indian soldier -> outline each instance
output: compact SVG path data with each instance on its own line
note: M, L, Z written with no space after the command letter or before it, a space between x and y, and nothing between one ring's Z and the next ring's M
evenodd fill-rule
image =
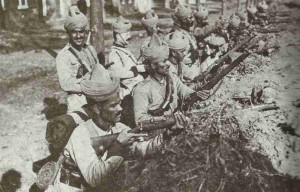
M120 89L119 84L119 80L105 76L98 65L90 76L85 78L80 84L85 95L92 114L92 119L82 123L74 130L70 138L60 159L61 165L59 172L53 185L49 186L47 192L60 191L70 191L74 192L89 191L123 191L121 182L123 178L116 179L123 174L121 167L123 163L125 155L141 158L150 157L162 148L162 144L174 134L171 130L158 135L154 138L147 141L140 141L141 134L134 133L130 133L130 128L119 122L122 109L120 105L121 101L119 94ZM121 153L111 153L112 148L97 150L92 145L92 138L114 134L119 133L116 139L113 143L113 148ZM177 128L176 134L180 133Z
M92 46L85 43L86 39L86 35L88 23L87 17L79 11L77 7L71 7L69 14L66 19L64 27L69 37L69 42L58 54L56 58L56 64L59 81L61 87L64 91L68 93L68 112L74 111L82 106L86 104L86 98L81 89L80 83L85 75L91 72L92 68L96 65L100 65L101 70L105 71L104 67L102 67L99 63L95 49Z
M227 51L228 45L225 38L220 34L221 30L226 26L225 22L221 22L221 20L217 20L215 24L210 26L208 22L207 23L208 13L209 13L207 8L201 5L200 5L194 13L194 15L196 19L197 26L194 31L194 35L197 41L198 45L199 53L201 60L201 71L204 72L217 60L219 59L220 55Z
M122 16L119 16L116 21L112 24L113 30L113 35L114 41L113 45L110 50L108 57L108 62L111 64L108 68L112 77L116 77L121 79L121 97L123 98L131 92L133 87L139 82L143 80L143 77L138 72L144 72L144 69L142 65L137 66L137 60L133 53L127 48L130 38L131 40L131 35L130 30L132 26L129 20L124 19Z
M144 26L147 33L147 36L145 40L144 41L141 46L140 53L142 56L143 49L149 44L151 37L155 32L156 35L159 29L157 25L159 20L157 14L150 10L146 12L144 17L141 20L142 25Z
M169 59L169 48L167 44L163 41L155 34L154 34L151 39L150 43L144 51L143 58L144 56L144 61L147 65L147 69L150 75L142 82L137 85L133 92L134 114L135 120L137 124L141 121L148 120L152 120L154 121L159 120L166 115L174 114L176 119L178 119L178 122L184 122L185 118L182 114L178 108L180 99L183 100L193 94L197 93L182 83L178 77L178 76L171 72L170 71L171 63L166 61ZM208 99L208 93L200 91L198 94L200 99ZM153 131L153 136L161 132Z
M191 81L201 74L200 63L199 58L199 54L196 40L192 33L192 32L194 28L195 20L193 12L191 8L192 7L187 6L179 5L176 9L174 14L172 14L172 18L174 21L174 26L171 32L178 31L182 32L189 40L189 44L188 53L184 58L183 61L182 70L183 76L187 81Z
M257 21L259 25L264 27L264 26L268 25L268 21L269 17L267 11L268 13L268 8L269 8L268 4L264 0L260 2L259 2L257 6L257 14L256 12Z

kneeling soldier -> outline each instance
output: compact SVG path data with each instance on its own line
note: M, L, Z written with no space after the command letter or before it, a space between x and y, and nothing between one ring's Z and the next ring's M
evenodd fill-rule
M184 122L185 118L181 112L177 111L179 100L183 100L187 98L193 94L197 94L193 90L182 83L178 76L171 72L169 70L172 64L167 61L169 57L169 49L168 45L164 42L155 34L154 34L151 39L150 43L143 53L144 61L147 66L147 70L149 70L149 76L142 82L138 84L133 93L134 111L135 120L137 124L141 121L153 119L151 120L155 121L161 119L165 115L169 115L174 113L177 122ZM208 99L208 94L200 91L198 94L199 95L199 99ZM153 134L155 135L160 132L154 132Z
M50 185L47 191L74 191L78 192L85 191L116 191L121 189L116 189L116 177L121 173L119 169L123 162L123 156L115 153L110 155L110 148L107 150L100 150L101 146L98 147L99 151L95 149L92 138L103 136L108 136L117 133L113 144L115 149L119 149L122 153L127 152L133 157L148 157L152 155L160 149L164 140L170 138L170 132L161 134L147 141L140 141L136 139L142 135L128 132L130 128L119 122L122 109L120 105L121 100L119 96L119 81L103 75L97 66L89 78L84 79L81 84L82 89L87 98L87 101L92 113L92 119L80 124L73 132L65 148L63 156L61 159L62 165L56 178L54 185Z

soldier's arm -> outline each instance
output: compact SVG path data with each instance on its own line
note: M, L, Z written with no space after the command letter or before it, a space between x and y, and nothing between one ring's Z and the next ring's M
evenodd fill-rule
M203 38L210 34L211 33L213 33L217 28L217 26L211 25L207 25L202 28L197 27L194 31L194 36L198 38Z
M56 64L59 81L61 88L65 91L69 91L80 92L82 91L80 85L81 78L79 79L76 78L77 72L77 70L75 74L71 67L73 67L69 55L66 54L68 53L61 53L57 55L56 60Z
M110 75L113 77L117 77L123 79L130 78L134 77L134 72L129 70L124 67L123 68L124 64L123 62L127 62L125 61L125 57L123 61L122 61L120 57L116 52L113 51L109 53L109 57L108 59L109 63L113 63L111 62L115 63L113 64L109 67Z
M132 143L134 144L130 147L132 155L132 156L137 157L147 158L152 156L162 149L163 145L164 138L163 134L160 134L158 135L152 139L148 140L149 141L138 142Z
M137 123L144 120L148 120L152 118L152 117L149 113L148 115L148 110L149 100L147 92L151 90L149 90L145 87L147 86L142 86L142 84L140 84L134 89L133 96L133 102L134 112L135 122Z
M177 89L179 94L180 98L183 99L187 98L190 94L194 93L195 91L187 86L188 85L183 84L183 83L177 76L173 75L171 75L171 76L173 80L173 82Z
M103 181L107 178L107 176L117 168L114 161L112 159L114 158L103 159L97 156L95 151L92 146L89 133L86 127L79 126L73 132L67 145L67 148L72 158L75 162L79 168L83 176L87 183L93 187L100 186Z

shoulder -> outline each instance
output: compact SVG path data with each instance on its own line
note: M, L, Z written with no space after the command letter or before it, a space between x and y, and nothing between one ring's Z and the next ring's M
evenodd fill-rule
M89 120L87 121L82 123L77 126L74 130L71 136L71 139L74 140L74 139L76 140L84 137L88 137L89 139L89 134L88 127L90 123L89 121L91 120Z
M142 89L142 90L147 88L150 87L151 83L151 80L148 76L147 78L137 84L136 89Z
M65 60L71 57L73 57L72 53L69 51L70 46L69 45L68 43L64 48L59 51L57 57L56 56L56 61L63 60Z

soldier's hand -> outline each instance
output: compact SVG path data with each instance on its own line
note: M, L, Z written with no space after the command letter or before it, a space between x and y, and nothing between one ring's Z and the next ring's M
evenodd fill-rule
M174 113L174 114L176 121L176 125L167 130L167 133L166 134L170 136L174 136L178 135L184 131L187 126L189 122L189 120L185 115L178 111L179 112Z
M123 161L123 157L119 156L112 156L106 160L108 164L108 169L112 171L116 171L120 165L121 165Z
M117 140L120 144L125 145L129 145L138 140L139 137L143 137L147 136L147 134L133 133L128 132L128 130L122 130L124 131L120 132L117 138Z
M174 114L176 122L176 128L183 129L187 126L188 122L188 118L181 112L179 111L175 113Z
M135 78L138 74L138 71L136 66L132 66L130 70L131 71L133 72Z

